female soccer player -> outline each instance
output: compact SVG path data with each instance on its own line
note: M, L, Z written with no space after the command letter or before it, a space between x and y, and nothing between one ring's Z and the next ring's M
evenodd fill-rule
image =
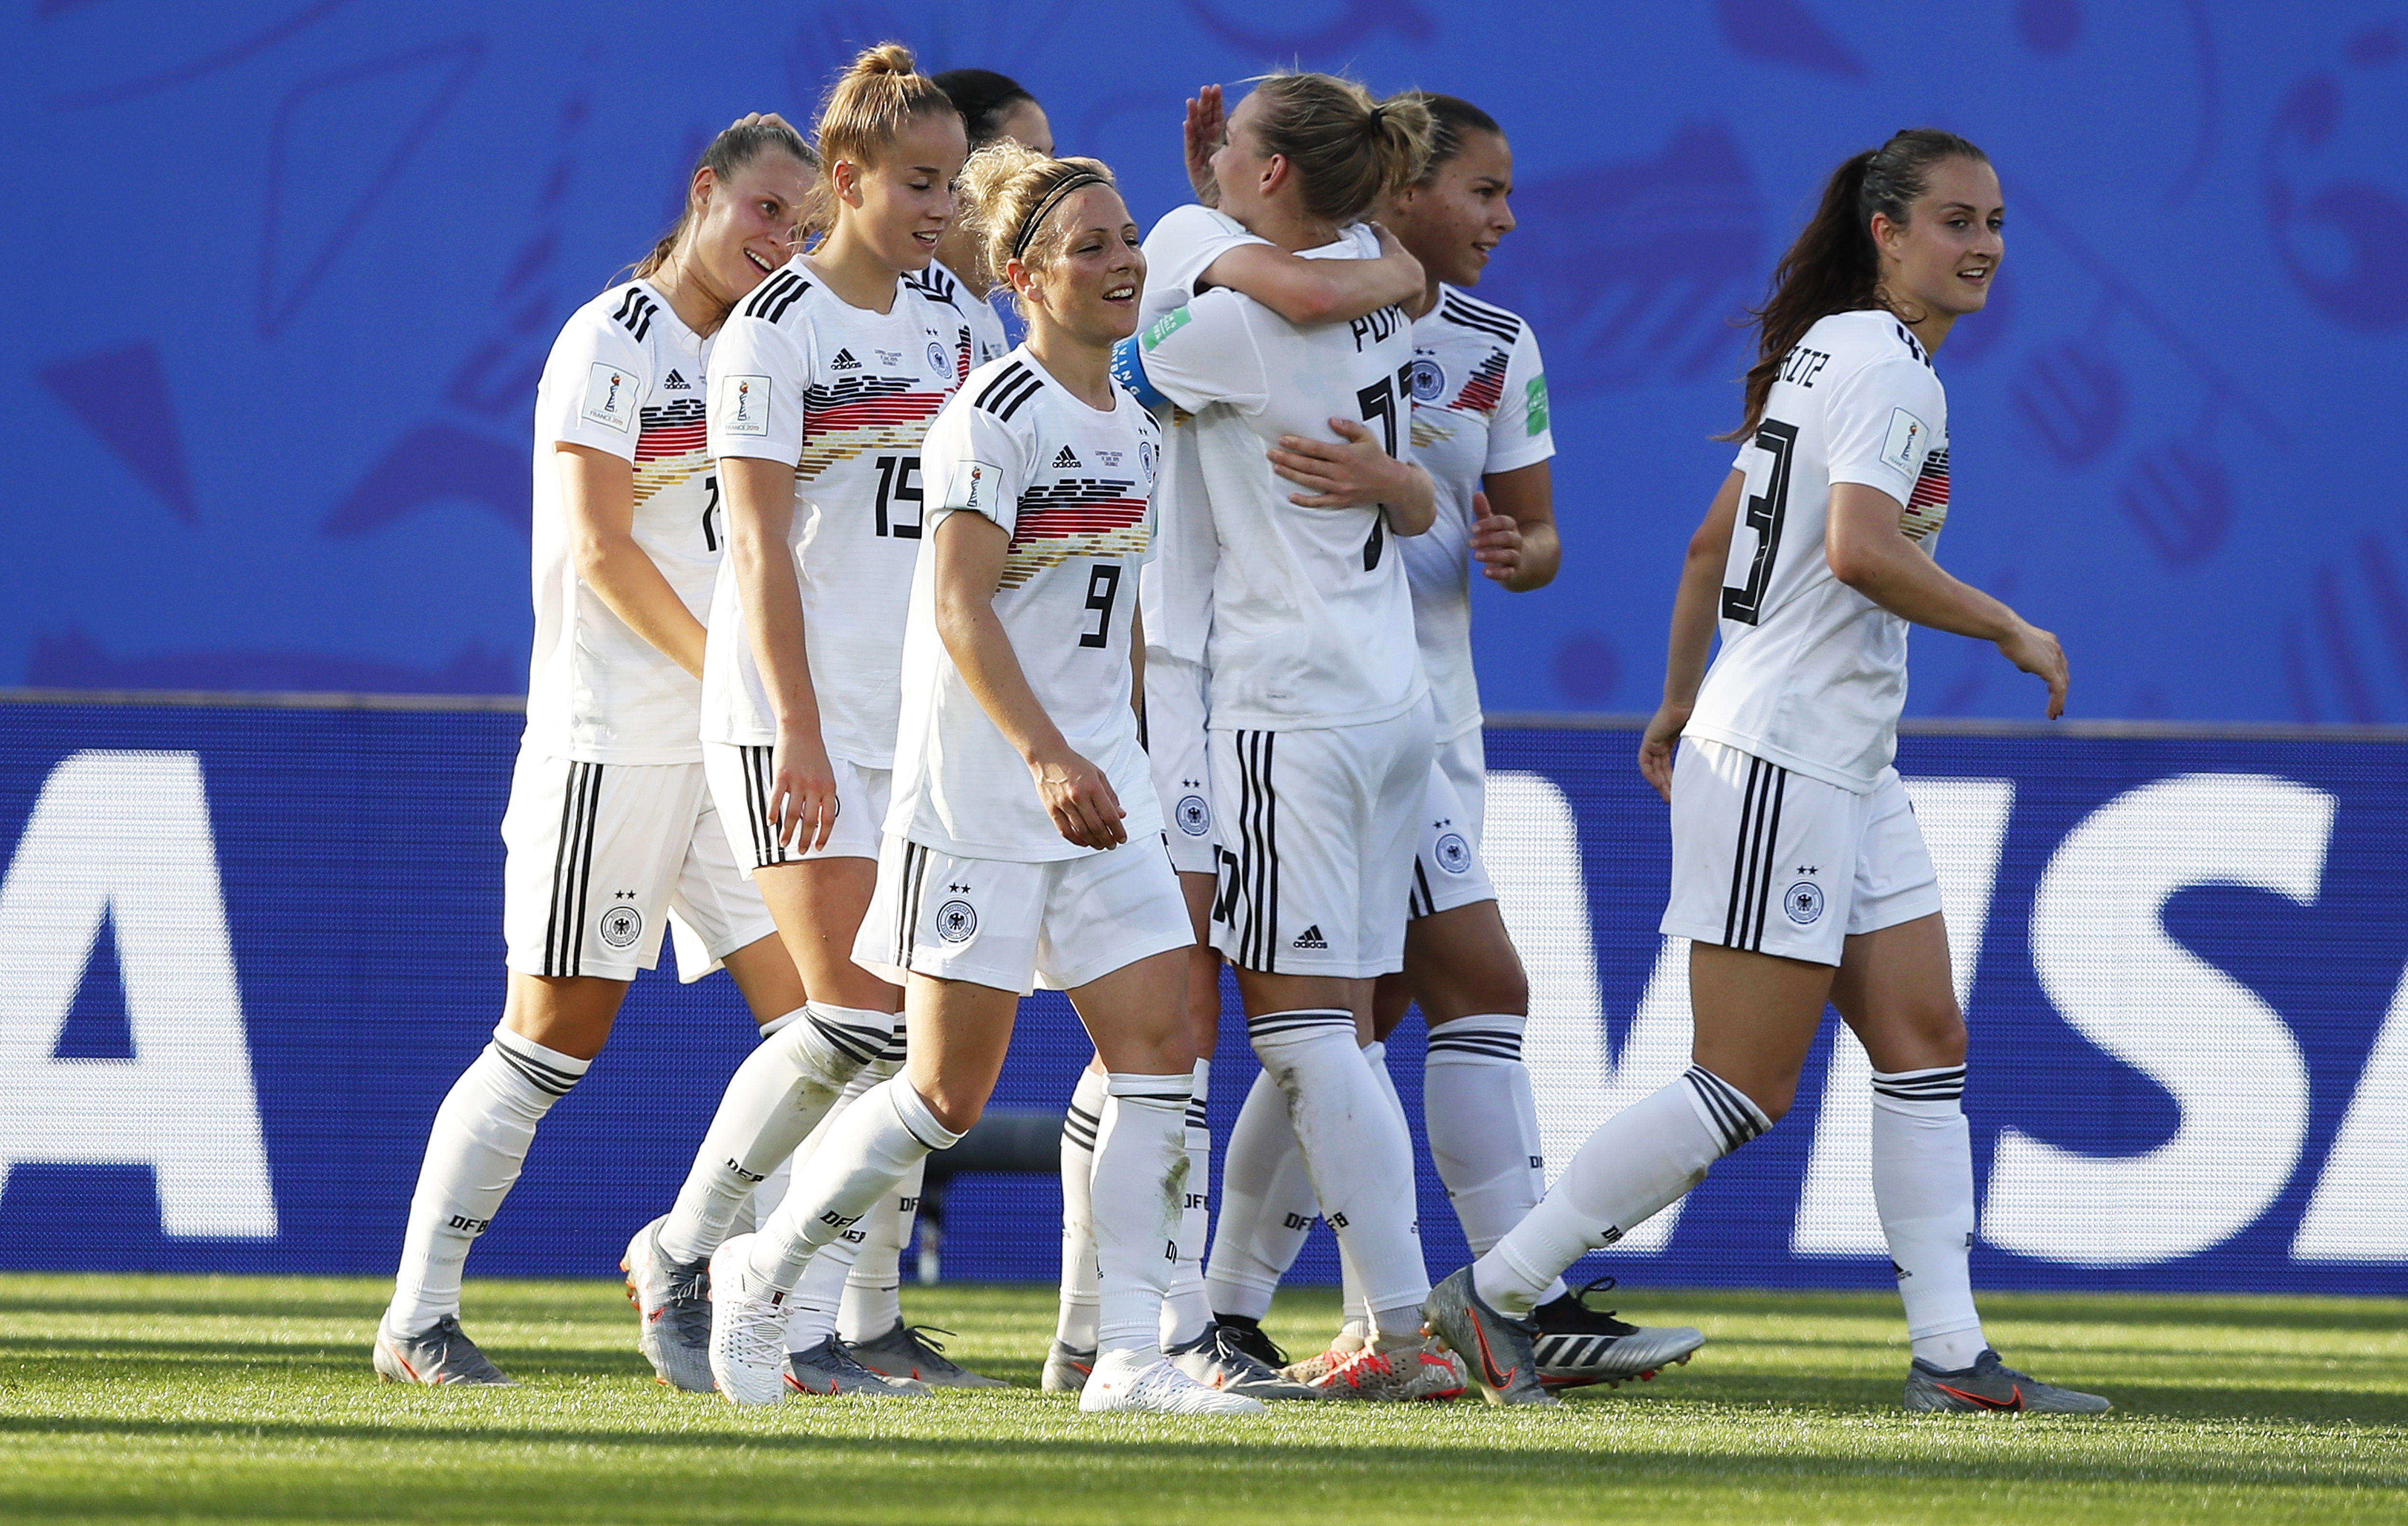
M988 69L964 68L942 72L933 79L962 113L970 151L1006 138L1050 156L1054 151L1054 135L1045 113L1033 95L1013 79ZM971 325L973 336L971 365L984 365L1010 348L1001 317L990 303L1001 275L982 268L979 250L964 223L957 219L940 238L934 257L919 281L926 295L955 307Z
M705 659L701 730L706 776L740 864L758 885L810 993L808 1013L738 1069L671 1213L638 1234L628 1269L646 1326L676 1325L678 1373L707 1358L698 1298L708 1262L751 1188L796 1149L853 1076L888 1048L901 993L849 957L870 896L896 738L905 597L921 531L920 439L960 379L964 325L907 279L924 270L953 209L951 182L967 154L961 116L897 44L864 51L833 85L816 125L826 238L770 277L730 318L713 349L709 440L727 503L729 554L719 574ZM919 1392L860 1367L834 1338L842 1274L798 1316L791 1380L810 1391Z
M635 973L654 965L666 915L673 907L728 967L767 1033L803 1006L803 988L756 892L740 878L704 785L695 732L710 590L726 537L718 487L703 440L707 345L731 308L788 258L809 182L803 142L781 118L753 116L720 133L695 166L681 218L632 274L573 313L552 350L536 396L533 588L537 618L526 729L503 824L508 997L494 1040L453 1087L437 1114L411 1207L395 1293L375 1340L375 1369L388 1379L433 1384L509 1382L459 1328L463 1262L517 1179L538 1122L593 1064Z
M1690 939L1695 1063L1682 1078L1603 1123L1541 1202L1484 1257L1443 1281L1426 1305L1432 1331L1465 1357L1475 1379L1500 1403L1545 1403L1526 1315L1562 1270L1684 1195L1717 1159L1766 1130L1785 1111L1827 1001L1862 1039L1874 1066L1873 1192L1903 1296L1914 1351L1904 1395L1907 1409L2105 1411L2107 1400L2056 1388L2003 1366L1983 1338L1967 1272L1974 1218L1970 1137L1960 1106L1967 1035L1955 998L1934 871L1893 762L1911 624L1984 639L2048 685L2047 714L2061 714L2069 672L2057 639L1938 568L1929 546L1947 514L1946 401L1931 359L1959 319L1982 310L2002 253L1999 180L1983 152L1956 135L1917 128L1849 159L1830 177L1816 215L1781 261L1759 321L1760 361L1749 373L1740 455L1691 543L1675 602L1663 704L1644 732L1639 764L1672 807L1673 883L1662 931Z
M1135 330L1144 266L1136 231L1104 166L997 142L974 156L962 180L971 225L1016 294L1030 329L1025 346L976 371L931 428L924 450L934 497L911 595L896 784L872 904L853 957L907 983L908 1070L876 1087L830 1129L802 1177L758 1235L730 1238L713 1259L712 1371L732 1404L780 1403L781 1303L810 1258L927 1153L954 1144L984 1107L1006 1053L1017 1001L1038 982L1067 990L1110 1068L1113 1117L1096 1144L1096 1222L1102 1260L1101 1349L1080 1400L1082 1410L1254 1413L1258 1402L1201 1385L1164 1360L1156 1335L1187 1164L1182 1137L1193 1059L1181 1008L1189 926L1165 849L1135 719L1137 632L1129 572L1147 554L1158 429L1111 379L1111 346Z
M1384 1075L1384 1041L1416 1000L1430 1029L1424 1107L1433 1158L1474 1254L1484 1253L1539 1201L1544 1189L1538 1120L1521 1049L1528 986L1481 860L1484 778L1479 699L1470 646L1469 565L1512 593L1545 586L1561 554L1553 511L1546 384L1535 338L1518 315L1469 296L1498 243L1512 230L1511 147L1495 119L1456 96L1415 94L1433 117L1430 164L1383 209L1383 218L1428 274L1414 330L1412 444L1438 486L1438 520L1428 533L1401 541L1425 669L1431 684L1440 743L1419 827L1402 974L1381 979L1369 1061ZM1274 1354L1257 1327L1281 1276L1300 1250L1316 1209L1276 1087L1258 1082L1230 1140L1231 1211L1224 1214L1209 1282L1217 1320L1238 1327L1257 1355ZM1644 1329L1615 1319L1558 1285L1536 1310L1542 1376L1552 1386L1621 1380L1684 1359L1704 1340L1695 1329ZM1341 1363L1369 1340L1368 1317L1350 1285L1347 1325L1327 1350L1289 1369L1309 1382Z
M1166 834L1196 930L1188 989L1189 1020L1198 1055L1187 1133L1191 1168L1170 1296L1165 1305L1164 1344L1175 1363L1202 1382L1263 1398L1298 1398L1308 1394L1242 1346L1243 1332L1218 1325L1205 1295L1202 1258L1209 1222L1211 1139L1207 1119L1211 1062L1219 1027L1221 956L1210 944L1210 918L1219 867L1207 747L1208 680L1204 661L1216 547L1193 426L1184 411L1166 406L1162 478L1155 494L1157 551L1140 575L1147 634L1145 737L1155 789L1171 829ZM1421 291L1422 268L1383 230L1376 259L1338 244L1306 255L1282 249L1221 209L1209 162L1226 136L1219 85L1207 85L1187 105L1185 157L1200 201L1167 214L1146 238L1149 275L1140 321L1149 324L1215 286L1240 292L1296 324L1345 323L1391 308ZM1096 1306L1095 1247L1088 1210L1093 1144L1103 1116L1106 1074L1098 1062L1081 1076L1067 1114L1061 1155L1065 1209L1062 1303L1043 1381L1050 1389L1075 1391L1092 1362ZM1360 424L1348 424L1355 439L1369 438Z
M838 1335L854 1359L875 1373L953 1388L1002 1386L949 1360L920 1328L904 1324L899 1296L901 1257L924 1184L924 1171L917 1167L846 1236L832 1244L808 1279L815 1285L849 1257L838 1322ZM913 279L924 294L954 309L970 333L968 349L960 365L963 372L999 357L1010 348L1001 318L989 299L1000 278L984 270L973 238L958 217L948 225L927 267ZM947 71L932 78L962 114L970 150L1005 137L1051 155L1053 134L1041 107L1023 86L998 72L973 68ZM837 1116L903 1058L899 1030L886 1054L856 1076L829 1116Z
M1214 290L1152 324L1131 357L1148 385L1197 416L1199 464L1217 542L1209 641L1211 777L1222 813L1224 884L1213 912L1213 944L1236 965L1254 1048L1283 1096L1319 1199L1363 1277L1377 1326L1372 1345L1324 1382L1325 1392L1369 1398L1436 1397L1462 1387L1453 1364L1423 1350L1417 1317L1398 1302L1426 1285L1413 1219L1410 1139L1362 1054L1376 976L1402 968L1403 905L1434 741L1402 566L1389 541L1426 530L1436 511L1428 474L1403 461L1412 357L1408 318L1393 307L1344 324L1297 327L1240 295ZM1369 236L1340 230L1421 172L1428 114L1417 101L1375 103L1359 86L1321 75L1266 79L1236 108L1211 166L1224 210L1284 250L1370 253ZM1306 440L1321 440L1355 473L1377 468L1376 493L1335 492ZM1295 494L1282 468L1314 491Z

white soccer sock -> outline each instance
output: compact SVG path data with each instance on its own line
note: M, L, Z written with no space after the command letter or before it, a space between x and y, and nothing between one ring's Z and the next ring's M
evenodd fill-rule
M1278 1086L1268 1070L1258 1073L1242 1104L1224 1157L1222 1192L1205 1278L1208 1301L1213 1313L1259 1320L1268 1313L1281 1278L1302 1249L1318 1211L1310 1176Z
M1391 1308L1376 1308L1358 1268L1341 1247L1341 1294L1348 1317L1341 1327L1341 1339L1371 1340L1379 1332L1383 1348L1396 1345L1399 1336L1417 1342L1421 1326L1420 1301ZM1376 1041L1360 1048L1364 1058L1408 1144L1408 1181L1412 1181L1411 1126L1385 1060L1385 1043ZM1415 1200L1414 1221L1418 1221L1417 1190L1409 1187Z
M1526 1015L1499 1014L1460 1017L1430 1029L1425 1072L1425 1121L1433 1161L1475 1259L1484 1254L1537 1204L1545 1193L1544 1166L1531 1081L1521 1053ZM1565 1291L1559 1281L1539 1302L1550 1302Z
M1962 1065L1871 1075L1870 1169L1873 1195L1904 1304L1914 1356L1946 1372L1967 1368L1986 1346L1970 1284L1969 1255L1975 1224L1970 1128L1960 1106L1966 1070Z
M924 1183L925 1159L915 1164L858 1227L865 1231L858 1256L846 1275L838 1331L847 1342L865 1342L893 1332L902 1323L900 1258L909 1238Z
M790 1352L807 1351L838 1333L845 1292L862 1251L875 1232L874 1224L895 1198L890 1192L853 1225L838 1233L813 1255L788 1300L787 1346ZM887 1049L853 1077L828 1113L791 1159L794 1170L809 1173L813 1156L850 1107L856 1105L867 1092L902 1071L900 1024ZM907 1172L907 1179L924 1169L924 1159Z
M962 1136L940 1123L904 1076L899 1074L872 1088L830 1127L786 1197L755 1237L745 1271L752 1280L781 1293L794 1291L814 1252L849 1228L929 1151L952 1146Z
M1474 1265L1474 1288L1484 1302L1509 1316L1527 1314L1564 1270L1588 1251L1612 1244L1695 1187L1716 1160L1764 1131L1770 1121L1744 1094L1700 1066L1693 1065L1682 1077L1609 1118L1595 1130L1542 1201Z
M835 1102L848 1082L886 1045L898 1019L892 1014L811 1002L800 1020L778 1019L778 1031L749 1055L730 1082L674 1205L660 1231L661 1252L673 1261L689 1262L707 1259L729 1234L740 1202L781 1159L791 1156Z
M555 1101L589 1071L592 1061L569 1057L497 1026L492 1041L456 1081L436 1115L409 1210L395 1289L385 1321L403 1335L422 1332L445 1316L458 1314L464 1264L472 1242L486 1230L519 1176L538 1125Z
M1310 1171L1317 1202L1365 1280L1365 1295L1383 1340L1416 1336L1428 1285L1418 1237L1411 1141L1391 1089L1383 1089L1355 1041L1354 1016L1342 1009L1319 1009L1270 1014L1249 1021L1252 1044L1285 1098L1295 1135Z
M1203 1263L1211 1216L1211 1136L1208 1109L1211 1061L1198 1058L1192 1071L1192 1094L1184 1114L1183 1135L1188 1170L1177 1240L1177 1259L1163 1304L1161 1341L1166 1348L1185 1345L1203 1335L1213 1315L1206 1295Z
M1096 1145L1107 1107L1109 1077L1091 1067L1082 1072L1066 1114L1059 1156L1063 1200L1062 1268L1056 1340L1073 1350L1085 1351L1096 1347L1097 1271L1091 1194Z
M1113 1073L1108 1080L1112 1103L1097 1139L1092 1189L1099 1275L1097 1352L1131 1351L1157 1355L1163 1302L1178 1255L1177 1239L1189 1169L1183 1126L1192 1081L1189 1073L1157 1075Z

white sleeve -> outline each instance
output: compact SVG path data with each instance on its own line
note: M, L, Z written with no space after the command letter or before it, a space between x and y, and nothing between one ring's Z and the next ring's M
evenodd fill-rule
M1925 457L1939 439L1944 414L1944 395L1935 373L1920 362L1903 354L1872 362L1840 379L1826 403L1826 433L1829 481L1872 486L1904 504L1909 500Z
M1513 345L1503 381L1503 393L1490 424L1484 474L1498 474L1530 466L1554 455L1545 373L1536 339L1526 321Z
M1174 306L1197 295L1195 285L1211 265L1228 250L1251 243L1269 243L1226 215L1195 203L1173 209L1159 220L1144 240L1143 248L1148 263L1148 285L1157 292L1175 295Z
M1140 336L1139 354L1147 382L1190 413L1212 403L1226 403L1248 414L1259 413L1268 402L1268 376L1254 328L1254 313L1268 311L1234 291L1215 290L1162 317Z
M1031 435L1023 428L975 404L967 389L949 400L931 425L921 445L923 481L930 496L924 508L928 534L951 512L973 511L991 519L1009 533L1015 529L1018 504L1033 475Z
M708 442L712 456L755 457L793 463L800 458L805 438L804 393L814 366L807 325L786 326L740 314L730 318L715 339L709 366Z
M588 308L572 318L552 347L538 393L541 415L536 421L538 440L590 447L633 462L640 431L640 414L651 369L640 346L624 328Z

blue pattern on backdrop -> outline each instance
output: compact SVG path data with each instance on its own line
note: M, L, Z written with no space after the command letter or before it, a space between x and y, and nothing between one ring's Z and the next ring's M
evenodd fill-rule
M13 960L0 1009L0 1267L384 1274L393 1268L426 1129L445 1091L487 1039L502 1000L499 834L518 722L508 713L0 704L0 861ZM1911 778L2014 793L1968 884L1987 896L1969 1008L1974 1041L1967 1101L1985 1208L1974 1269L1981 1285L2408 1293L2408 1188L2388 1122L2408 1100L2408 1003L2394 1000L2408 956L2395 871L2408 842L2408 754L2398 743L2087 739L1910 736L1900 757ZM1612 1049L1628 1064L1658 953L1667 857L1663 809L1632 769L1629 731L1492 730L1491 863L1501 884L1552 887L1507 912L1558 934L1524 940L1539 1003L1531 1041L1541 1110L1580 1136L1605 1103L1566 1078ZM725 978L681 988L663 971L637 981L606 1055L546 1123L518 1188L470 1265L481 1274L605 1275L634 1228L666 1205L752 1029ZM1884 1286L1889 1274L1870 1220L1813 1207L1811 1155L1864 1137L1834 1098L1828 1029L1788 1120L1713 1172L1660 1250L1598 1257L1591 1269L1664 1285ZM967 1178L951 1195L944 1265L953 1275L1049 1281L1057 1271L1059 1191L1051 1176ZM200 892L158 908L122 900L62 935L93 874L139 887L170 859L222 885L236 1038L206 1053L189 1047L215 935ZM197 860L159 837L123 838L123 799L59 782L193 759L206 798ZM1025 1004L996 1106L1059 1109L1089 1052L1064 1001L1044 994ZM1211 1119L1224 1142L1256 1069L1233 1016L1216 1059ZM1425 1156L1418 1202L1429 1264L1441 1273L1466 1258L1462 1238ZM1423 1040L1416 1021L1392 1040L1389 1062L1419 1138ZM181 1124L137 1116L136 1073L153 1095L196 1082L202 1105ZM2004 1202L2007 1151L2067 1152L2020 1199ZM2128 869L2176 858L2205 864L2131 904ZM215 1142L180 1186L129 1158L179 1155L201 1130ZM1512 825L1507 799L1561 801L1570 830ZM1317 1230L1297 1275L1335 1279L1328 1233ZM1955 824L1927 799L1922 816L1934 842L1983 840ZM237 1189L246 1149L265 1161L256 1202ZM2080 1185L2104 1170L2134 1185L2102 1199ZM234 1233L165 1233L174 1211ZM2172 1187L2145 1175L2181 1155ZM1861 1165L1825 1181L1861 1188ZM48 849L28 828L41 800Z
M1133 10L1067 0L1034 12L939 0L625 13L563 5L369 7L322 0L184 7L146 0L44 0L3 19L7 201L63 239L12 319L0 397L19 441L0 579L0 685L510 693L525 682L528 421L533 382L558 323L653 238L709 132L744 109L803 113L853 43L895 35L936 67L984 65L1018 75L1046 100L1062 146L1113 160L1143 220L1183 196L1176 131L1183 94L1289 60L1466 94L1494 109L1514 137L1521 221L1479 294L1529 317L1551 362L1566 572L1547 594L1478 596L1483 687L1495 710L1641 710L1651 702L1679 549L1723 472L1742 342L1730 328L1834 162L1901 125L1926 121L1967 133L1995 154L2010 196L2009 257L1996 300L1946 346L1956 503L1943 551L1951 566L2065 636L2085 715L2408 722L2408 548L2399 518L2398 340L2408 321L2408 36L2395 7L2050 0L1918 14L1813 0L1719 0L1712 7L1439 7L1412 0L1200 0ZM2028 714L2037 693L1979 648L1928 637L1911 710L1924 714ZM1063 47L1060 37L1115 38L1117 59Z

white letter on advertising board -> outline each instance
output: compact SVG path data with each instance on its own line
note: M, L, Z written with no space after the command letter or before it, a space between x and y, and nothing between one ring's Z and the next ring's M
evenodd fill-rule
M164 1232L178 1236L274 1238L278 1227L199 760L194 754L88 751L64 759L46 780L0 887L0 923L11 942L0 987L0 1185L15 1163L141 1164L153 1167ZM58 1058L54 1052L106 919L114 929L133 1058Z
M2183 945L2165 929L2160 913L2171 896L2189 886L2221 883L2267 890L2304 906L2315 900L2336 806L2331 795L2279 777L2199 773L2169 778L2127 792L2096 810L2060 843L2038 887L2029 931L2034 970L2049 1000L2075 1031L2170 1092L2180 1113L2173 1136L2136 1156L2100 1157L2061 1148L2012 1127L2000 1131L1982 1219L1982 1234L2000 1247L2036 1258L2088 1266L2134 1266L2199 1253L2249 1226L2285 1188L2296 1165L2308 1118L2308 1075L2299 1045L2283 1019L2255 993Z

